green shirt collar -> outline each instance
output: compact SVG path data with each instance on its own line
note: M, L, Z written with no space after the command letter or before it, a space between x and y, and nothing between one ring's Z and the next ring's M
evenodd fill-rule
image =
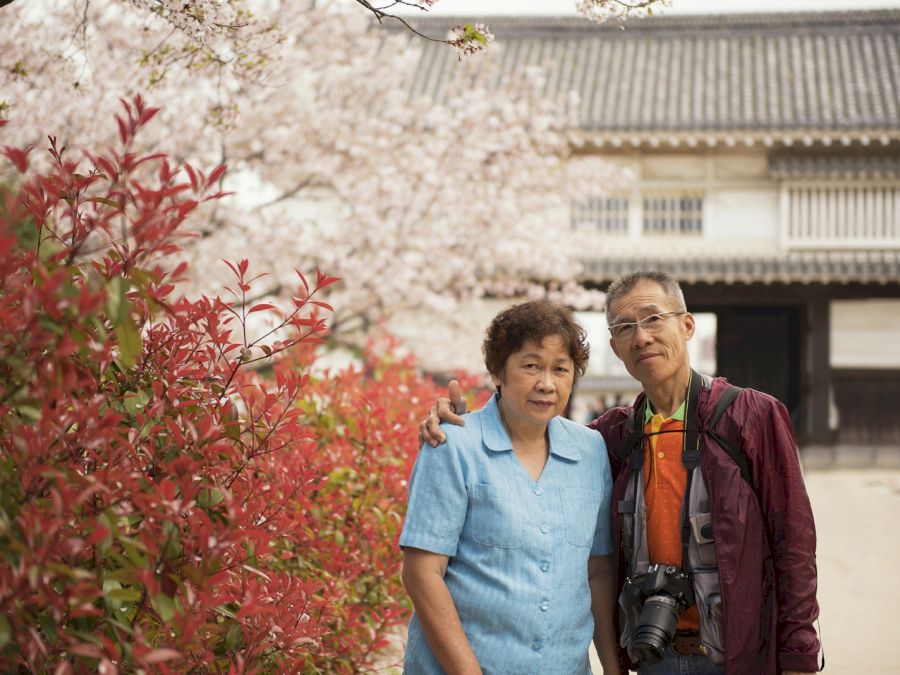
M679 421L684 421L685 415L686 402L684 400L677 410L668 418ZM645 415L644 424L648 424L654 415L648 398L648 404L645 408Z

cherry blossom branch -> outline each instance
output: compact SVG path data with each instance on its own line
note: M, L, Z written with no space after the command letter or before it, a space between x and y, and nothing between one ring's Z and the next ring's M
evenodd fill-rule
M431 6L435 0L424 0L420 3L405 2L398 0L384 7L376 7L367 0L354 0L373 14L380 24L387 18L396 20L412 33L429 41L446 44L455 47L460 54L460 58L484 50L494 38L488 27L481 23L472 24L466 23L452 27L446 39L435 38L420 32L402 17L385 11L387 7L391 7L397 4L420 7L423 11L427 9L423 4Z
M652 15L654 6L665 6L669 4L669 0L576 0L576 11L586 18L596 22L603 22L613 18L622 20L631 15L643 13Z

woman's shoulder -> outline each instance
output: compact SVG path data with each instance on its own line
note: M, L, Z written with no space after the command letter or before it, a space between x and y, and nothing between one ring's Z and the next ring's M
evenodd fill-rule
M448 422L442 422L440 426L446 437L446 444L452 447L457 447L463 449L470 447L474 440L480 440L482 436L482 429L481 410L463 414L462 416L465 422L463 426L458 425Z
M596 456L601 456L605 457L605 445L603 437L599 432L588 426L560 416L555 418L555 422L559 425L565 436L574 447L582 451L583 455L589 458Z

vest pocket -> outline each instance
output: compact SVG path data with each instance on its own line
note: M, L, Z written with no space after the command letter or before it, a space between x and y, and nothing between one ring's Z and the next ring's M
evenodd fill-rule
M705 567L716 566L717 562L711 513L699 513L690 516L691 532L694 546L691 547L691 558L696 561L697 567Z
M599 508L601 501L601 492L571 488L559 490L565 521L565 530L567 543L581 547L591 547L597 526Z
M723 612L718 571L714 569L709 571L693 571L693 582L697 605L700 616L700 642L706 648L710 661L715 664L724 664L724 625Z
M521 513L518 498L514 491L485 484L473 484L470 490L470 510L472 521L472 536L477 543L487 546L508 549L515 549L521 547L523 537L521 516L517 517L514 513Z

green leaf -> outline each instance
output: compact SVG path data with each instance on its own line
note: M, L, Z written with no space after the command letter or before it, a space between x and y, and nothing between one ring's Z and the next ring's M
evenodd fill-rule
M154 598L152 603L154 608L157 612L162 620L166 622L170 621L176 612L175 599L163 593L161 593Z
M57 639L57 625L52 615L48 613L43 613L38 616L38 622L42 631L50 643L55 643ZM0 642L2 642L2 637L0 637Z
M0 614L0 650L10 642L12 635L10 624L5 614Z
M113 200L101 197L94 197L93 201L107 205L117 209L121 209L121 205L117 202Z
M229 649L235 649L243 637L241 625L239 623L231 626L226 633L225 642Z
M126 392L123 397L125 409L131 414L134 415L143 409L150 400L149 394L142 390L135 392Z
M123 588L119 588L117 589L111 590L105 593L105 597L111 600L114 600L126 602L136 602L140 600L142 596L141 590Z
M29 218L21 222L13 224L13 228L17 237L20 247L27 250L36 249L38 241L38 231L33 219Z
M129 624L121 622L111 617L106 617L104 620L106 623L116 628L126 634L133 637L135 633L134 629ZM125 645L125 646L127 650L127 645Z
M107 283L107 310L108 316L111 322L118 325L128 318L129 303L126 297L127 287L126 281L120 277L115 277Z
M206 488L199 491L197 499L198 505L204 508L208 508L216 505L220 503L224 500L224 493L220 490L216 488Z
M119 352L119 360L125 368L129 368L133 366L142 349L142 339L140 333L130 319L126 318L123 322L116 325L116 332L118 340Z
M223 616L232 619L237 619L237 613L227 605L222 605L215 608L214 607L215 611L219 613Z
M40 406L31 404L24 403L16 406L16 410L21 417L30 422L38 422L41 418L41 410Z
M109 533L109 534L100 541L97 546L98 551L101 555L105 555L109 550L113 542L113 534L118 530L114 526L112 519L105 513L102 513L98 518L99 524L105 527Z

